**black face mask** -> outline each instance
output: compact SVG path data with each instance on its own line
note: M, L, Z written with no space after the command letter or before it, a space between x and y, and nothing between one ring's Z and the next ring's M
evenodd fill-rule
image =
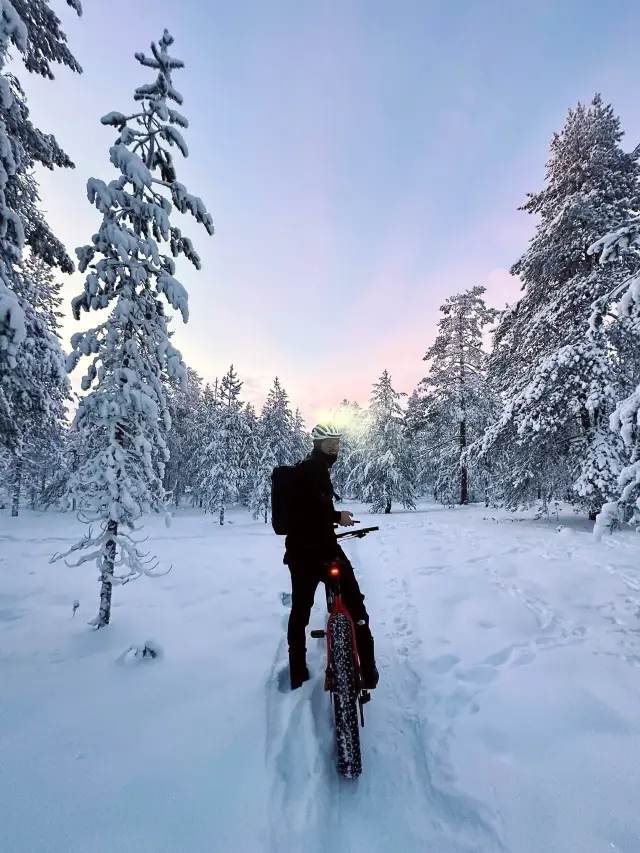
M337 460L337 454L329 454L322 452L322 457L330 469Z

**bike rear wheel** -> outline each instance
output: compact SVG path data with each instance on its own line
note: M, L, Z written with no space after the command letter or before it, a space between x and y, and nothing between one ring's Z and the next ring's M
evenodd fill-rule
M338 768L340 775L346 778L355 778L361 775L362 767L358 710L358 690L355 660L355 652L351 624L348 617L343 612L330 617L328 627L330 636L332 669L332 693L335 722Z

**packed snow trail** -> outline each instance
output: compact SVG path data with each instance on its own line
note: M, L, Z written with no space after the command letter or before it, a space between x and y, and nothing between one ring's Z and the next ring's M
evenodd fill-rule
M203 853L212 850L313 853L337 848L343 853L499 853L640 853L640 721L640 543L631 535L594 542L585 524L567 516L564 529L475 507L452 511L429 506L415 512L361 520L380 524L381 532L345 544L359 575L371 618L382 681L365 710L362 777L346 781L337 776L330 704L323 687L324 643L308 639L311 681L293 693L287 689L285 628L288 611L279 598L289 582L278 537L237 511L223 529L209 515L181 513L170 530L151 518L149 546L175 567L166 577L115 589L112 626L94 633L85 626L96 610L97 588L92 568L49 567L49 554L77 536L76 520L62 514L0 516L0 846L2 853ZM123 653L151 638L165 653L156 660L142 662ZM319 588L310 628L325 624L324 599Z
M429 730L420 712L421 679L412 665L412 657L419 652L416 614L405 583L398 580L389 558L402 559L398 547L388 544L389 536L382 534L380 543L344 543L355 564L368 566L359 572L376 635L381 682L365 712L365 727L362 731L363 775L356 783L337 777L330 703L323 689L324 641L310 647L309 661L317 678L291 695L284 713L286 721L277 740L272 807L272 851L321 851L329 849L421 851L432 848L453 853L490 852L502 849L482 805L449 787L437 755L429 755ZM273 705L283 705L278 689L286 673L286 646L283 640L277 655L268 703L268 718L273 720ZM317 626L324 625L323 598L320 590L314 615ZM380 812L388 807L390 820L380 823ZM276 740L273 726L267 725L270 740Z

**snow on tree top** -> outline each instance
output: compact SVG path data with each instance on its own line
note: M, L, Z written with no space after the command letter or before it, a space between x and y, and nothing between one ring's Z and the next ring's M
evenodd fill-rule
M107 125L120 127L125 125L127 121L127 117L122 113L117 111L113 111L108 113L101 118L101 122L103 125Z

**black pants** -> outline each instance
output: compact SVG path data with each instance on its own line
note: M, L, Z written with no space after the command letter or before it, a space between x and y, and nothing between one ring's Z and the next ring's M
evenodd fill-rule
M304 663L306 656L306 632L318 585L326 582L328 569L322 554L309 550L296 553L287 553L286 560L290 570L292 586L292 604L287 633L290 660L293 667ZM373 640L369 627L369 618L360 589L351 564L343 551L339 548L337 556L342 564L340 587L343 600L355 624L358 652L363 670L367 672L374 662Z

